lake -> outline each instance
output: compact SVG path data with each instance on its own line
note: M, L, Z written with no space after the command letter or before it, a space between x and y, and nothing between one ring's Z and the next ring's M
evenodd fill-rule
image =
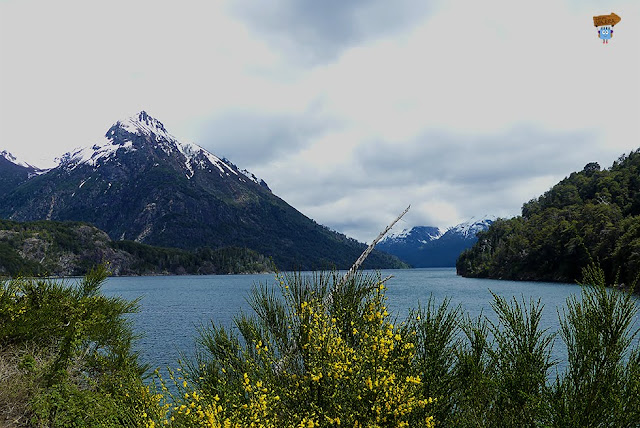
M135 331L143 336L136 345L144 362L155 368L177 367L177 361L182 353L188 356L193 355L198 327L213 321L218 325L231 326L233 317L242 311L252 313L246 300L254 284L275 284L275 274L256 274L252 275L173 276L134 277L110 277L102 288L105 295L115 295L130 299L141 297L139 313L132 315ZM429 269L380 270L382 277L395 276L386 283L389 312L403 319L410 309L418 307L418 303L426 304L431 294L438 305L448 296L453 306L460 304L465 312L475 318L482 312L492 316L491 303L493 299L490 292L507 297L515 296L520 300L523 295L527 303L530 297L541 300L544 305L542 327L554 332L559 329L558 314L571 294L580 294L580 287L574 284L545 283L463 278L456 275L454 268L433 268ZM565 360L565 348L559 336L554 346L553 358Z

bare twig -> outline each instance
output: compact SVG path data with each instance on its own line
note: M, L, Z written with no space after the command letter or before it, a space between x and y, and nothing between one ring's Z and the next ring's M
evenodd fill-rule
M336 287L342 287L355 273L371 252L375 246L402 217L407 213L410 208L410 204L393 222L382 231L379 235L360 256L338 284L336 284ZM274 363L274 371L279 374L295 354L297 346L295 342L290 342L288 351L283 353L283 355L279 360ZM330 289L323 299L323 304L325 308L333 303L333 295L334 289ZM394 276L390 275L381 280L379 284L383 284Z
M408 211L410 208L410 204L399 216L378 235L356 261L350 269L345 274L340 282L334 287L340 288L354 275L365 260L374 248L375 246ZM327 293L323 301L324 304L331 304L333 301L333 296L334 288ZM387 277L383 282L387 281L391 277Z
M381 285L385 283L389 280L393 278L395 276L391 275L388 275L388 276L381 280L378 284L379 285Z
M356 261L352 267L348 270L342 279L341 284L345 284L355 273L365 260L374 248L375 246L410 209L410 204L391 224L386 227L361 255Z

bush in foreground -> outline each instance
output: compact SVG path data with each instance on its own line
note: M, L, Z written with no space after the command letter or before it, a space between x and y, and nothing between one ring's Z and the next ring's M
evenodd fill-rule
M235 322L239 335L216 325L203 329L200 340L201 352L187 367L178 402L174 403L172 418L173 426L292 427L327 427L331 426L372 427L434 426L430 408L433 400L421 394L422 378L412 369L415 356L415 339L406 327L393 323L386 308L383 281L372 277L357 277L344 282L336 275L321 274L312 279L298 275L279 276L279 296L266 287L255 288L251 304L255 312L255 317L239 316Z
M335 274L279 275L275 287L257 286L250 299L254 314L237 316L233 330L214 325L201 328L197 355L175 371L176 388L150 388L143 383L144 371L131 347L134 337L124 315L135 310L137 303L102 296L98 290L107 273L101 267L74 287L46 280L14 279L0 285L0 413L5 419L0 424L41 427L106 427L110 426L233 427L434 427L637 427L640 423L640 353L633 324L638 312L636 299L629 293L605 287L601 269L586 268L580 297L571 297L561 315L559 337L568 345L567 370L556 375L550 355L556 334L540 329L540 318L543 308L539 301L508 300L496 295L492 307L496 316L471 319L447 300L438 306L431 300L400 323L390 316L386 307L384 278L359 275L345 281Z
M131 327L124 315L137 310L137 303L117 298L108 298L100 294L100 287L108 274L103 266L91 271L76 287L48 279L16 278L0 283L0 416L0 425L43 427L115 427L144 425L150 414L157 418L162 411L157 404L158 398L152 395L142 379L145 368L138 363L137 356L130 350L134 337Z

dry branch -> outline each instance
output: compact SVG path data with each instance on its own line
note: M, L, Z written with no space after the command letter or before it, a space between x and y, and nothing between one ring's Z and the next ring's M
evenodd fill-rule
M410 204L391 224L386 227L361 255L356 261L353 266L349 269L342 279L341 284L345 284L355 273L365 260L374 248L375 246L410 209Z

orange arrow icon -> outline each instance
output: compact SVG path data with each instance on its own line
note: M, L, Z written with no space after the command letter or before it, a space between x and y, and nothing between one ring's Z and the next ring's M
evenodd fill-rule
M595 26L597 27L605 25L609 25L613 26L620 22L621 18L616 14L612 13L608 15L603 15L595 16L593 17L594 25Z

